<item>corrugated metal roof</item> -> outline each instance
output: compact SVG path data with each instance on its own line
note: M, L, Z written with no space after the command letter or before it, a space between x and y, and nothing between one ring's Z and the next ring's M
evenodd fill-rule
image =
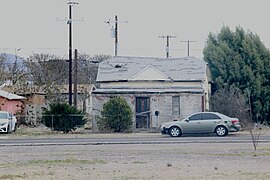
M174 81L193 81L200 80L200 81L204 80L206 75L207 63L204 61L194 57L174 58L160 58L138 57L132 57L116 56L104 61L99 64L99 68L97 78L97 82L108 81L127 81L131 78L137 73L146 67L150 65L154 67L166 75Z
M0 96L5 98L9 100L20 100L25 99L25 97L14 94L1 90L0 91Z

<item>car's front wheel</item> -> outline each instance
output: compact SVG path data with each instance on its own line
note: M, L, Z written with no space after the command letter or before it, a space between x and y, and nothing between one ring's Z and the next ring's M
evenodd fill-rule
M9 134L10 132L10 126L8 125L6 130L8 130L4 133Z
M169 129L169 133L171 136L172 137L178 137L182 135L181 129L178 127L174 126Z
M218 126L215 130L216 135L219 136L226 136L228 133L228 131L226 127L222 126Z

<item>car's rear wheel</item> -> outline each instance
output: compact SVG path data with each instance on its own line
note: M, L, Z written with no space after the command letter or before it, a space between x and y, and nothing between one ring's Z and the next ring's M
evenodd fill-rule
M216 126L215 132L217 136L226 136L228 133L228 131L226 127L222 126L218 126L217 128Z
M180 128L176 126L174 126L169 129L169 133L171 136L172 137L178 137L182 135L182 133Z

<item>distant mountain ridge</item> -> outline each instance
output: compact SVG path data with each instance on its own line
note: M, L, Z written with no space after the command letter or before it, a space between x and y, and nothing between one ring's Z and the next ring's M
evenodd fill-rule
M6 66L7 66L14 64L17 60L17 67L20 69L24 69L26 68L24 64L25 60L22 57L7 53L0 53L0 57L2 57L6 60L4 60Z

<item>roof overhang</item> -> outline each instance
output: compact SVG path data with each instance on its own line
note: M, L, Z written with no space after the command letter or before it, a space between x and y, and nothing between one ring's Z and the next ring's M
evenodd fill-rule
M172 89L95 89L97 90L93 91L93 94L166 94L179 93L183 93L200 94L204 94L204 90L201 88L174 88L176 89L170 88Z
M171 81L167 80L119 80L115 81L96 81L96 83L108 83L123 82L202 82L205 80L173 80L175 81L169 80Z
M22 96L21 96L11 93L10 93L6 91L0 90L0 97L2 97L8 100L22 100L26 98Z

